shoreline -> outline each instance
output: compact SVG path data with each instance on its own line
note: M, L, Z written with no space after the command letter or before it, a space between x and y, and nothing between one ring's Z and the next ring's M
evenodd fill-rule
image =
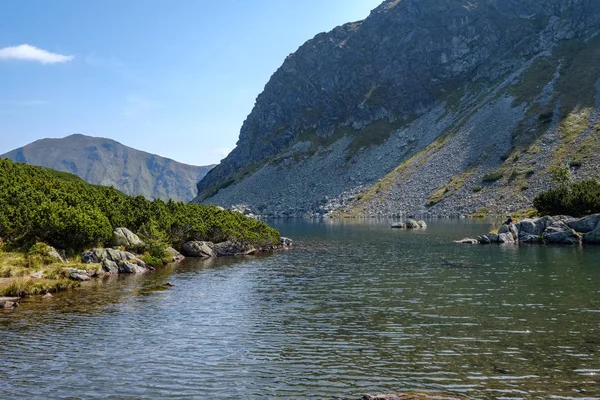
M124 228L117 228L129 239L126 243L110 248L95 248L84 252L79 256L69 260L64 256L64 252L58 251L52 247L39 242L27 252L22 251L0 252L0 272L6 276L0 277L0 298L7 298L0 304L0 308L11 309L19 306L17 299L42 295L49 298L55 293L77 288L84 282L111 276L145 274L170 264L177 264L188 258L198 258L202 259L232 257L240 257L265 253L273 253L292 247L292 240L281 236L279 244L252 245L241 242L227 241L215 244L211 242L195 241L185 243L182 247L183 254L171 247L166 247L163 258L154 258L148 252L142 253L126 250L134 248L142 249L145 245L136 235Z

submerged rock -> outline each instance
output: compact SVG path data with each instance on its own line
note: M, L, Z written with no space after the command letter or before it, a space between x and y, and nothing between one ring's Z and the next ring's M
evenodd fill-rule
M371 395L367 395L363 396L360 400L469 400L469 398L461 395L451 394L434 393L424 392L410 392L406 393L391 394Z
M19 305L18 301L21 300L17 297L0 297L0 309L4 308L5 309L11 309L19 306Z
M396 223L391 225L391 228L396 229L405 229L407 228L407 224L405 223Z

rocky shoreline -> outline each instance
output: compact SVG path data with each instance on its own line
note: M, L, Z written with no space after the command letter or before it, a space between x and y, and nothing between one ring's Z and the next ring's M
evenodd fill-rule
M79 262L68 261L62 252L44 244L44 258L53 260L47 267L21 278L9 279L4 283L7 287L18 279L24 280L33 287L47 283L56 283L57 285L48 285L46 289L32 293L28 293L28 289L20 288L17 293L5 293L6 297L0 297L0 308L10 309L19 306L18 300L23 297L27 297L33 294L43 294L51 298L50 293L60 291L58 284L61 279L72 283L66 287L73 287L83 282L98 278L123 274L141 274L154 271L158 265L150 265L147 261L148 255L135 254L145 248L145 244L136 234L125 228L118 228L114 230L111 242L112 248L95 248L82 253ZM164 250L169 254L159 261L163 264L176 263L182 262L186 257L197 258L244 256L260 253L276 251L291 247L293 243L289 238L281 237L280 243L256 246L243 242L227 241L215 244L211 242L193 241L185 243L182 247L183 254L172 247L168 247ZM57 267L60 273L56 274Z
M461 244L481 244L486 245L495 243L499 244L520 243L577 245L588 244L600 245L600 214L594 214L581 218L576 218L568 216L546 216L539 218L530 218L524 219L516 223L508 225L502 225L497 232L493 232L480 236L476 239L467 238L454 242Z

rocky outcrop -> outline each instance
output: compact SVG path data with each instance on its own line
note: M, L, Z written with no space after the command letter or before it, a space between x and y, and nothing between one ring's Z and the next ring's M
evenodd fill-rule
M184 244L182 248L183 254L188 257L203 258L250 255L262 252L274 251L292 247L293 243L292 239L285 237L281 237L279 243L275 244L266 244L262 246L255 246L244 242L228 241L215 244L211 242L196 241L192 241Z
M502 212L529 207L532 198L549 186L549 169L555 164L554 153L567 154L563 162L582 159L573 170L577 179L597 176L598 150L585 151L585 138L595 138L594 124L599 114L596 83L600 75L595 59L599 45L600 3L592 0L519 1L387 0L364 21L348 24L316 36L290 55L270 80L241 129L237 148L198 184L200 196L195 201L230 206L245 203L254 215L282 217L386 216L429 215L434 216L465 215L481 209ZM574 134L578 139L563 144L562 119L581 110L591 112Z
M135 274L144 273L155 269L149 266L134 254L129 252L112 249L93 249L93 250L83 253L81 257L83 263L100 263L103 271L110 274L120 273Z
M113 140L81 135L72 135L61 139L42 139L0 156L15 161L49 168L77 175L88 183L114 187L129 195L141 195L151 200L157 198L165 200L189 201L197 195L195 184L214 166L195 166L183 164L169 159L127 147Z
M492 233L481 236L477 239L464 239L454 243L469 244L476 242L481 244L502 243L542 243L572 245L579 245L583 243L592 244L600 244L600 214L595 214L581 218L575 218L567 216L545 216L541 218L529 219L525 219L514 224L508 225L503 225L499 228L498 233Z
M116 228L113 233L111 241L111 245L117 247L122 246L129 250L139 250L144 246L144 242L135 234L126 228Z

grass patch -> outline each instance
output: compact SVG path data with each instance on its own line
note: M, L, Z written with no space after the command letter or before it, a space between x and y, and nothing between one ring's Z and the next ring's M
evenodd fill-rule
M492 172L486 173L483 177L483 182L490 183L496 182L504 177L504 170L500 169Z
M66 279L43 279L23 278L19 278L11 282L9 286L0 291L0 295L11 297L24 297L32 295L37 295L62 291L77 287L79 286L79 282Z
M474 171L471 170L452 178L449 183L448 183L437 190L427 199L426 206L429 207L434 206L452 195L463 187L466 181L470 177L473 175Z

